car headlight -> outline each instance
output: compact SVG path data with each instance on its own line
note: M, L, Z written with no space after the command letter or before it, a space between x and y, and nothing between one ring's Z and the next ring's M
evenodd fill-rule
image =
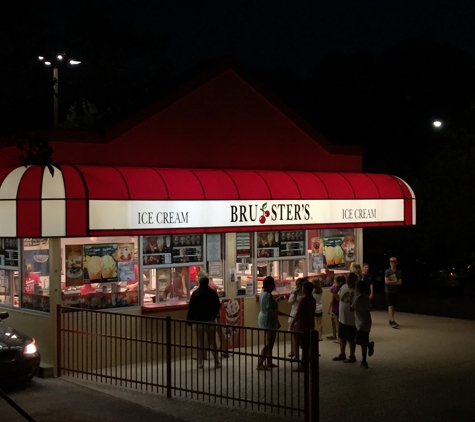
M24 354L27 355L31 355L36 353L37 352L37 348L35 344L35 340L33 340L33 342L28 344L24 349Z

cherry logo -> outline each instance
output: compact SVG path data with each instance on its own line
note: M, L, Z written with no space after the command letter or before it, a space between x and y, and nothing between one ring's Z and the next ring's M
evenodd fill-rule
M269 217L270 213L267 209L266 211L267 206L267 202L265 203L264 203L260 209L262 211L262 215L260 216L259 221L262 225L263 224L266 222L266 217Z

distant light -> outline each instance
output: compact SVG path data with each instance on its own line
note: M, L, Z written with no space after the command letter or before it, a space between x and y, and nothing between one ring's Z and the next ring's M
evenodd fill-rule
M442 122L437 120L433 122L433 126L437 128L441 127L442 126Z
M63 56L62 55L58 55L57 58L58 60L62 60L63 58Z
M76 65L81 63L81 61L73 60L71 60L68 62L72 65Z
M50 66L51 64L51 62L47 61L43 62L46 64L44 65Z
M44 60L44 57L42 56L38 56L38 58L40 61Z

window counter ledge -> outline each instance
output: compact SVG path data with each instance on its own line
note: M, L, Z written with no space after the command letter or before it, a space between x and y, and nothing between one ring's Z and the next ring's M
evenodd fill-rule
M184 310L188 309L188 303L165 304L159 303L161 304L152 303L154 304L150 304L142 305L141 308L141 314L147 314L165 312Z

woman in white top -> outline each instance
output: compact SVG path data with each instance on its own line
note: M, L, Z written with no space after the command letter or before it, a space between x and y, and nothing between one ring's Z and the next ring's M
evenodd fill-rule
M297 278L295 287L291 291L288 301L288 303L292 305L291 311L290 312L290 316L288 320L289 326L289 331L292 331L290 327L291 327L293 320L298 308L300 301L303 296L303 292L302 285L303 287L304 278ZM295 342L293 338L291 347L291 351L288 355L289 357L293 357L297 355L296 352L296 346L298 349L298 338Z
M322 331L323 327L322 320L323 316L322 295L323 290L322 289L321 282L321 278L316 278L311 281L314 285L314 289L312 294L316 301L315 318L315 328L318 332L319 336L319 340L322 341Z

